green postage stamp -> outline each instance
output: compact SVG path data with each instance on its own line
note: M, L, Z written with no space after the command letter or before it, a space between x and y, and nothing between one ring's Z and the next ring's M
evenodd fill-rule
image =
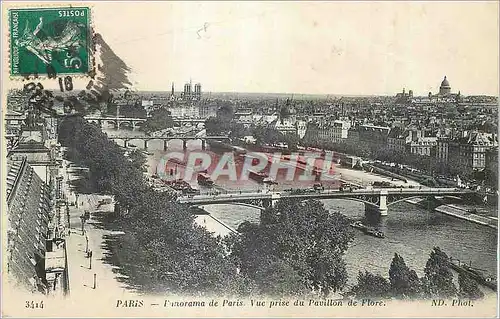
M10 72L11 76L47 75L49 77L54 77L58 74L70 75L85 74L91 70L91 46L90 9L86 7L57 7L49 8L9 9L10 48Z

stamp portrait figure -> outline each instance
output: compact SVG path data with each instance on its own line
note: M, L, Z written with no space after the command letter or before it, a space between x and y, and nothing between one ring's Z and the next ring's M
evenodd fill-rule
M10 51L11 75L50 74L49 70L58 74L80 74L89 72L90 50L90 12L88 8L73 8L55 8L39 10L33 9L18 9L10 10L10 30L11 46Z
M36 36L43 27L43 17L39 17L39 22L35 29L31 32L29 25L29 21L27 21L22 37L15 42L21 47L24 47L35 55L46 64L50 64L52 60L52 51L73 51L82 46L80 39L81 32L80 29L81 26L72 21L68 21L68 22L60 35L52 37L50 36L42 40Z

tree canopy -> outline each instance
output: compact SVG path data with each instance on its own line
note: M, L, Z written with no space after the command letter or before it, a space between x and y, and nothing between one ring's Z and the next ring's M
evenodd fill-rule
M391 295L391 286L388 280L380 275L376 275L366 271L364 273L360 271L357 278L357 283L352 289L352 293L358 298L389 298Z
M398 297L407 298L415 298L419 296L421 290L418 276L415 271L410 269L405 263L403 258L399 255L396 252L390 266L389 273L389 278L391 286L394 296Z
M458 281L459 283L459 296L460 298L469 299L479 299L484 297L484 293L479 289L477 282L473 280L467 275L463 273L459 273Z
M174 123L170 112L165 108L160 108L160 109L152 111L150 115L140 129L148 133L157 131L173 127Z
M453 274L450 268L448 256L438 247L434 247L427 262L424 270L425 274L425 285L424 287L426 294L432 297L449 298L456 296L457 290L453 282Z
M448 256L438 247L434 247L427 261L424 271L424 276L419 278L416 272L408 267L404 261L403 257L396 253L394 256L389 269L389 280L377 274L373 274L367 271L358 273L357 284L353 286L350 292L357 298L392 298L405 299L440 298L453 298L457 296L461 298L472 299L478 299L484 296L476 281L464 272L460 272L458 277L459 287L458 292L453 280L453 273L450 267L450 262Z
M347 281L347 273L343 256L353 238L353 234L348 227L349 222L344 216L338 213L332 213L325 209L322 203L316 200L309 200L305 202L287 199L278 201L275 207L268 209L261 214L261 224L254 224L246 223L240 227L241 237L234 241L232 245L232 255L241 267L241 272L249 276L260 273L262 265L269 267L285 267L283 263L291 267L290 274L286 285L294 287L293 291L299 291L305 288L327 295L343 288ZM285 284L280 280L280 285Z

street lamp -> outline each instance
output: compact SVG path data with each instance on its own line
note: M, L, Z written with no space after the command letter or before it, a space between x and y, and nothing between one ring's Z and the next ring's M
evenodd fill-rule
M88 237L89 236L85 235L86 243L86 248L85 252L88 253Z
M84 235L84 227L85 221L85 217L83 214L80 216L81 222L81 227L82 235Z
M89 269L92 269L92 254L93 254L91 250L89 252L88 250L89 264Z

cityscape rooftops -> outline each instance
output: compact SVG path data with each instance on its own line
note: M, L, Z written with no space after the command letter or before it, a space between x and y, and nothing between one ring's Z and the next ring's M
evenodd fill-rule
M464 136L458 139L458 142L465 144L482 145L490 146L497 145L498 145L498 138L496 134L487 133L479 132L467 132L466 136Z

